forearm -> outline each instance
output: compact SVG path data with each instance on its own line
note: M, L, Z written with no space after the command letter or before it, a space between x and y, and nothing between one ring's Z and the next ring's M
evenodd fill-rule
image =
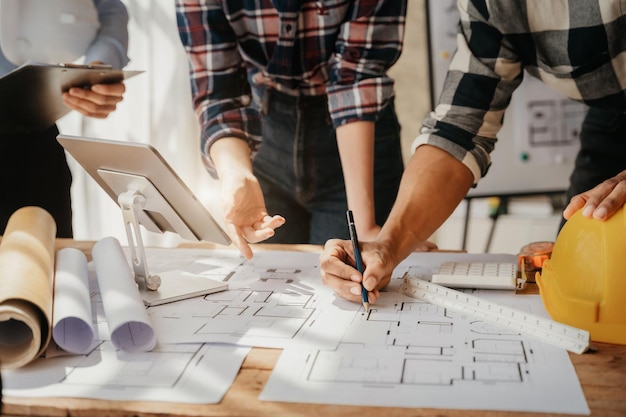
M384 225L377 239L390 248L389 252L397 256L395 263L399 262L411 253L419 243L428 239L443 223L452 213L468 192L473 181L472 173L467 167L445 151L429 145L423 145L416 149L405 170L396 201L388 219Z
M341 160L346 190L348 206L354 213L356 227L361 240L370 240L374 236L369 236L376 227L375 221L373 175L374 155L374 122L357 121L338 127L336 131L338 147Z
M228 137L219 140L213 143L209 150L211 158L216 168L219 178L227 177L252 175L252 164L250 156L250 149L246 141L238 138Z

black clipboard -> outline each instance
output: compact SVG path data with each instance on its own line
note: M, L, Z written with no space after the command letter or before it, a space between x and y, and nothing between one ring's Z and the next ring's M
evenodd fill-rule
M134 71L116 70L103 65L48 64L26 63L0 78L0 131L9 132L17 132L40 131L53 126L57 120L72 110L63 103L62 93L73 87L79 87L88 88L94 84L116 83L134 76L144 71Z

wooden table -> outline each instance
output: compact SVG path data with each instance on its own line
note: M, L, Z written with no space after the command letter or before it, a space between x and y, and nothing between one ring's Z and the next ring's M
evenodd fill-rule
M147 402L111 401L88 399L48 398L23 398L9 397L4 399L3 416L13 417L29 415L40 416L101 416L114 417L139 416L143 417L186 416L247 416L288 417L339 416L362 417L376 416L387 417L488 417L505 416L512 417L526 415L533 417L566 416L558 414L524 413L494 411L458 410L346 406L272 402L259 401L258 397L267 381L280 354L280 349L253 348L243 364L234 383L219 404L205 405ZM595 343L596 352L579 355L570 353L573 362L593 417L626 417L626 346ZM256 249L297 250L319 250L319 247L278 245L258 245ZM77 246L89 253L92 242L76 242L60 240L58 246ZM187 247L197 247L200 245L181 245ZM215 245L201 245L209 248Z

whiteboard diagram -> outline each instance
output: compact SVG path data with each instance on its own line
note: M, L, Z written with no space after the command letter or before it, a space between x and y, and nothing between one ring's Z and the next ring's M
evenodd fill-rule
M581 121L584 116L584 110L576 103L566 100L531 100L527 105L529 118L528 131L528 142L530 147L559 146L574 145L579 138L581 125Z

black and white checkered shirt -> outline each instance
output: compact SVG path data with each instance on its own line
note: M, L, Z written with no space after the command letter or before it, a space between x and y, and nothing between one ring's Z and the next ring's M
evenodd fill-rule
M497 134L502 126L503 116L512 94L522 80L525 71L566 96L591 106L618 112L626 112L626 0L459 0L460 21L456 53L452 59L440 98L434 111L427 116L413 147L429 144L445 149L471 169L476 183L487 171Z

